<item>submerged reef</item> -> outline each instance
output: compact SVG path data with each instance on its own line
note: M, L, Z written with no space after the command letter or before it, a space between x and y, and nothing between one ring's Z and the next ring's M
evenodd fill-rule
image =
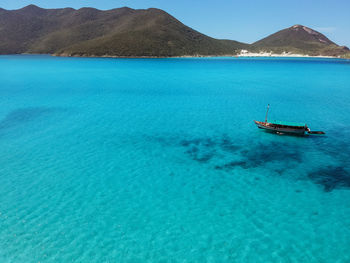
M216 137L194 137L184 139L184 135L173 139L159 138L157 141L172 147L182 147L184 154L194 161L207 166L211 169L220 170L226 172L231 172L237 169L256 169L265 168L271 170L271 174L283 176L287 170L292 170L298 165L302 165L306 161L305 157L311 149L316 150L322 154L336 159L340 165L336 166L321 163L320 166L309 168L295 180L305 179L322 186L325 192L330 192L336 189L345 188L350 188L350 173L347 165L346 154L338 152L341 146L336 143L328 143L325 151L325 141L321 138L303 138L303 148L297 143L281 141L265 141L263 142L259 140L246 143L224 134Z
M3 130L12 128L25 123L30 122L45 115L52 113L59 109L55 108L45 107L29 107L27 108L19 108L12 111L8 113L5 117L5 118L0 121L0 130Z
M328 167L323 167L317 170L308 173L308 176L314 183L319 184L323 186L325 191L328 192L338 188L350 188L350 172L345 169L344 167L338 166L339 167L331 166L326 166Z

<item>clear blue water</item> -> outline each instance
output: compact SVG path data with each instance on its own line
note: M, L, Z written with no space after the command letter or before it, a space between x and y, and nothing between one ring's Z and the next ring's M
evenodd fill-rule
M326 59L242 59L233 58L169 59L128 59L60 58L45 56L1 56L0 64L0 262L265 262L350 262L350 61ZM270 134L256 128L253 119L263 120L267 103L271 104L270 119L307 123L312 130L325 130L326 136L293 137Z

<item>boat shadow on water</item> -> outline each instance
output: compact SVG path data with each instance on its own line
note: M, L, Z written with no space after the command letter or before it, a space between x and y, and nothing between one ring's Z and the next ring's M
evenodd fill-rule
M275 136L277 135L282 136L289 136L299 138L318 138L320 139L328 136L326 134L325 132L317 131L312 132L312 131L301 134L297 133L293 133L285 132L278 131L265 129L261 129L260 133L261 132L265 132L263 133L271 134Z

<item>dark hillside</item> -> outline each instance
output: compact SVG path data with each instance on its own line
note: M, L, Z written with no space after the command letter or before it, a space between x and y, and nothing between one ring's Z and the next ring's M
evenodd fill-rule
M91 8L84 8L77 10L71 8L59 9L44 9L31 5L21 9L9 11L4 10L0 11L0 54L37 53L43 53L88 56L170 56L197 55L234 55L237 51L247 45L236 41L213 39L186 26L165 12L159 9L135 10L127 7L104 11Z

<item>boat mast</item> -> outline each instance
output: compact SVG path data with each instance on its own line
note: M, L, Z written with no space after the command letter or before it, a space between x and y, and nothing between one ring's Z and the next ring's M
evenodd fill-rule
M269 104L268 103L267 110L265 118L265 123L267 123L267 120L269 108Z

